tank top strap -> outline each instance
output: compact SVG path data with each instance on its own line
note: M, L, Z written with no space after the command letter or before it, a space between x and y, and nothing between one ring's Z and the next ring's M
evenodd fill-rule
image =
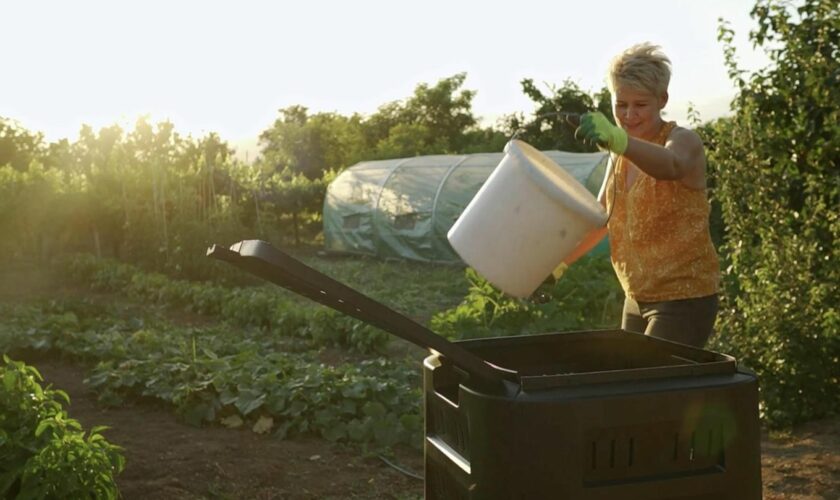
M668 122L664 122L661 127L656 137L652 142L656 144L664 146L666 143L668 138L673 130L677 125L675 121Z

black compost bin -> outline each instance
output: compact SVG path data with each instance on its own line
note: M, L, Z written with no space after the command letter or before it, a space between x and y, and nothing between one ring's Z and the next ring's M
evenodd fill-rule
M401 314L302 263L268 243L246 239L227 248L214 244L208 254L313 300L378 327L435 353L424 360L426 498L431 499L611 499L753 500L761 497L760 458L757 386L755 375L738 369L732 357L623 331L578 332L451 342Z
M487 361L519 372L520 384L503 391L480 391L462 383L463 372L438 353L424 360L426 499L716 499L761 499L760 442L757 381L754 374L738 369L732 357L646 336L620 331L594 331L483 339L457 343Z

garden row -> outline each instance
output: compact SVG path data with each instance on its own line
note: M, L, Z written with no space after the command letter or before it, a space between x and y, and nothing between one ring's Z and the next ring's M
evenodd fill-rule
M156 304L218 318L238 327L258 327L271 334L303 341L312 347L330 346L347 348L356 352L369 353L381 350L389 339L388 335L377 329L334 311L304 302L275 287L229 287L201 282L174 279L159 273L147 273L134 266L116 261L81 254L67 258L59 267L69 281L84 284L95 291L117 293L145 304Z
M272 432L276 435L315 434L333 441L358 442L380 450L399 443L419 446L421 433L419 368L409 367L405 362L380 359L330 365L319 362L317 351L290 352L284 339L253 327L234 329L226 325L206 327L177 327L159 319L126 315L126 311L88 301L53 302L34 305L9 305L0 307L5 322L0 326L0 348L6 351L31 349L62 353L93 367L86 382L105 404L120 404L125 398L150 397L171 404L183 420L196 425L212 422L234 427L249 425L257 433Z
M519 299L507 296L469 268L464 271L454 268L406 270L404 266L397 266L406 276L381 285L370 294L375 298L387 297L389 302L396 302L400 311L415 317L431 316L428 322L436 332L451 339L514 335L586 329L618 328L624 296L606 257L594 255L580 260L557 281L543 284L530 299ZM68 258L59 267L70 281L84 284L93 290L119 293L135 300L178 308L226 320L238 326L256 326L286 337L304 339L312 346L337 346L363 353L380 352L390 337L382 331L339 313L309 303L276 287L233 287L174 279L159 273L147 273L134 266L81 254ZM381 277L388 269L355 269L367 275L367 283L388 281ZM448 296L435 296L436 288L444 288ZM436 304L445 306L442 311L427 311ZM340 274L342 270L335 265L329 274ZM464 297L455 306L453 297ZM431 295L424 299L416 297L421 294ZM469 283L464 291L463 282Z

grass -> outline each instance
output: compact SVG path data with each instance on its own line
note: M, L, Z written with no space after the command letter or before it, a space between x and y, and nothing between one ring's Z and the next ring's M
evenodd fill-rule
M433 314L457 306L467 293L469 286L462 267L393 260L385 261L367 257L333 256L310 255L294 255L306 264L401 313L405 314L426 325Z

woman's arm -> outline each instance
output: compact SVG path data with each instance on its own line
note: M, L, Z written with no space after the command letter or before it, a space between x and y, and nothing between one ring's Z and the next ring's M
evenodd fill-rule
M629 159L634 165L647 174L657 179L668 180L679 180L688 186L697 189L705 188L705 157L702 140L695 132L682 128L674 129L664 147L643 140L631 137L622 129L610 123L601 112L591 112L582 115L580 125L576 131L575 136L587 142L595 143Z
M696 133L687 129L679 128L672 133L664 147L653 143L630 137L623 155L642 171L656 179L669 180L679 180L688 186L697 189L705 189L705 155L702 141Z

